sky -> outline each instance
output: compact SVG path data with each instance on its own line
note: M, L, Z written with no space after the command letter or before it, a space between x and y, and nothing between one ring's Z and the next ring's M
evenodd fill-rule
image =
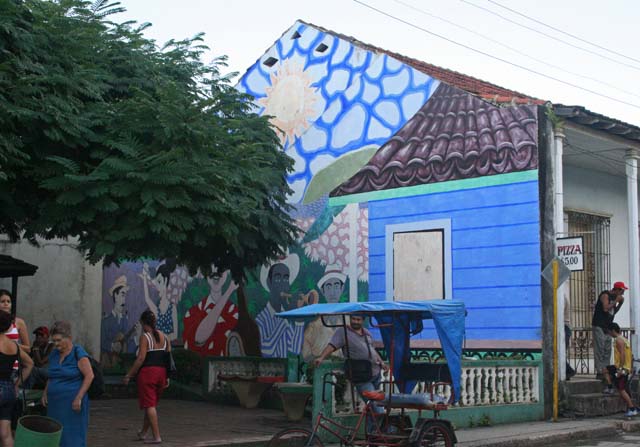
M531 1L501 0L172 0L120 0L127 12L111 17L114 21L134 20L153 24L145 33L160 45L171 39L180 39L204 32L204 42L211 50L204 55L205 63L220 55L228 56L229 72L244 73L298 19L350 36L367 43L471 76L554 103L583 106L594 112L640 126L640 6L637 0L537 0ZM510 64L518 65L565 82L549 79ZM493 12L537 31L518 26L485 10ZM542 24L559 29L582 40L564 35ZM517 14L522 14L543 23L537 23Z

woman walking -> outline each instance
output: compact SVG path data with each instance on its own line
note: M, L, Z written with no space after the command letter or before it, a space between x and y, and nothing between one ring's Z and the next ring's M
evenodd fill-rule
M156 315L150 310L146 310L141 314L140 321L143 331L140 338L138 355L133 365L123 379L123 384L128 384L131 378L137 375L138 396L140 409L144 409L144 417L142 429L138 433L138 439L143 440L147 444L160 444L162 440L160 434L157 410L157 405L162 392L168 385L166 366L167 362L167 353L171 351L171 346L166 335L156 329ZM150 427L152 438L145 437Z
M56 321L50 334L55 347L49 356L49 378L42 397L42 403L47 409L47 415L59 421L63 426L60 447L86 447L88 421L89 417L89 403L87 392L92 382L94 375L86 351L80 346L73 343L70 323L65 321Z
M29 375L33 366L33 362L29 356L22 350L5 334L12 326L12 316L6 312L0 312L0 439L2 447L13 447L14 444L11 427L11 423L17 397L16 392L18 384L11 379L14 371L14 363L19 362L22 366L18 380L24 381Z

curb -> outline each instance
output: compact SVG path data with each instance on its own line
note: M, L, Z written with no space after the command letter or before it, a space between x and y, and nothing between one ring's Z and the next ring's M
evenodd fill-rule
M244 437L232 439L218 439L214 440L197 442L191 447L265 447L272 436L258 436L256 437Z
M611 435L611 430L615 427L612 425L608 425L602 427L594 428L576 429L569 432L544 433L532 435L513 436L507 439L494 438L480 441L460 442L456 445L467 447L482 447L486 446L499 447L530 447L547 445L551 443L560 443L585 439L602 438Z
M522 435L508 435L497 437L492 437L480 440L474 440L458 442L457 446L464 447L483 447L487 446L496 447L534 447L546 445L553 443L559 443L583 440L589 439L610 437L612 433L619 430L626 432L636 432L640 431L640 420L617 421L600 422L583 427L570 427L533 434L530 433Z
M640 432L640 420L623 420L619 421L612 420L599 422L583 427L573 427L560 428L535 434L511 435L506 434L498 437L490 437L480 440L459 441L456 446L463 447L534 447L547 445L551 443L559 443L606 437L611 435L613 431L620 430L626 432ZM265 447L272 436L259 436L257 437L246 437L231 439L219 439L208 441L198 442L192 447ZM333 444L324 444L330 446Z

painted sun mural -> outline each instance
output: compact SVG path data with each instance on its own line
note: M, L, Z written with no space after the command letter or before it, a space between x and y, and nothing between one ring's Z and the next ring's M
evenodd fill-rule
M286 59L278 69L270 75L271 86L265 89L266 96L256 102L265 109L263 114L272 116L270 121L279 131L280 138L283 145L290 144L298 137L302 135L309 127L316 114L315 105L317 101L316 94L317 89L312 86L313 80L310 74L304 71L303 67L300 63Z

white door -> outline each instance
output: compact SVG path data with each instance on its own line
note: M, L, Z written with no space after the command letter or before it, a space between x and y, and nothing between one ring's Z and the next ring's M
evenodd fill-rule
M432 231L425 231L394 233L393 238L393 277L394 299L398 301L407 301L445 298L444 293L444 263L443 230L434 230Z

